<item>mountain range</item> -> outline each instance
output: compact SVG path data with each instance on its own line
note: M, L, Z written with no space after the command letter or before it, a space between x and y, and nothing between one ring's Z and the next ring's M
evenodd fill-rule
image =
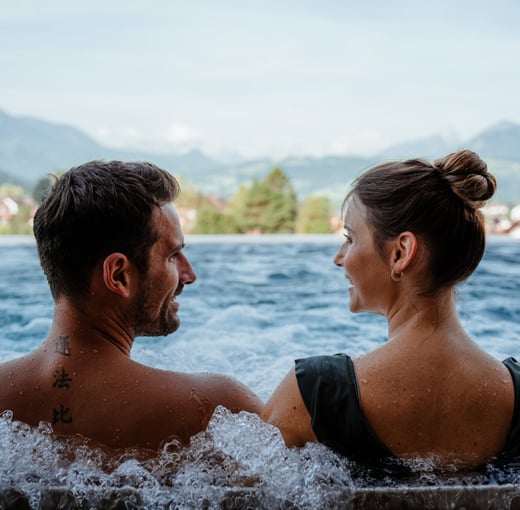
M496 200L512 203L520 203L520 125L507 121L503 121L486 129L473 138L462 143L445 137L437 136L408 141L391 147L371 157L354 156L290 157L278 160L270 158L226 164L215 160L197 150L182 154L174 153L155 153L143 151L111 148L100 144L73 126L52 123L31 117L20 117L12 116L0 110L0 184L7 182L20 185L30 192L39 179L54 171L64 170L89 160L98 159L118 159L130 161L146 160L151 161L189 182L204 192L228 197L234 194L241 183L247 183L256 178L261 178L275 166L280 167L290 179L299 197L315 194L327 195L334 201L340 201L347 190L350 182L364 170L377 163L391 159L402 159L412 157L423 157L430 160L440 157L461 148L468 148L480 154L496 176L499 183Z

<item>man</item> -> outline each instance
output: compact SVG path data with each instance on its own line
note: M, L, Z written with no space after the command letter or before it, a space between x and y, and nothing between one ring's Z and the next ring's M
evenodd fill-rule
M71 169L58 179L35 215L34 228L41 264L47 277L55 304L54 317L48 336L40 347L28 355L0 365L0 410L12 409L15 419L36 426L41 420L50 422L57 434L79 433L113 448L133 446L156 449L167 440L175 439L186 444L190 437L205 428L216 406L221 404L234 412L242 410L259 413L262 403L254 393L233 379L222 375L177 373L144 366L129 358L135 336L168 335L179 327L177 299L185 285L192 283L197 276L183 252L184 240L177 213L172 203L179 193L178 183L169 173L149 163L133 163L93 161Z

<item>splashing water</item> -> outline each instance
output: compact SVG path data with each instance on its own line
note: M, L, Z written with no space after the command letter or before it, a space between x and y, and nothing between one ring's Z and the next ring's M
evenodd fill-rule
M308 444L302 448L286 448L278 430L260 420L258 416L244 412L233 414L220 406L216 411L206 431L195 435L187 448L170 441L155 455L134 449L122 450L111 456L79 437L53 437L51 427L42 423L36 430L13 420L7 411L0 418L0 447L3 454L0 464L1 488L16 488L32 508L39 508L46 501L53 504L64 500L78 507L105 508L112 502L121 500L132 503L134 508L205 508L209 509L232 508L353 508L363 495L361 508L367 507L367 495L374 495L374 488L390 490L402 498L413 488L428 486L437 490L429 494L432 502L439 503L439 488L483 485L495 489L494 501L500 486L513 485L519 481L519 473L512 469L507 474L503 469L497 478L491 465L482 470L461 475L456 469L440 471L432 459L417 459L374 466L361 466L335 454L321 444ZM509 492L501 496L505 505L509 505L513 496Z
M4 487L15 487L25 495L31 506L37 507L43 494L56 487L72 495L79 505L87 501L91 505L106 503L107 494L118 488L118 492L133 494L135 501L144 506L174 504L180 508L221 508L228 500L248 502L258 508L295 507L315 508L324 505L331 508L352 485L348 461L340 458L321 445L310 444L301 449L287 449L277 429L262 422L258 416L244 412L235 415L223 408L217 408L207 430L193 437L189 446L183 448L175 442L168 443L156 456L150 456L132 449L121 451L113 459L100 449L89 446L87 441L78 437L53 438L51 426L42 424L36 430L12 419L12 415L6 411L0 418L0 447L4 454L0 462L0 472Z

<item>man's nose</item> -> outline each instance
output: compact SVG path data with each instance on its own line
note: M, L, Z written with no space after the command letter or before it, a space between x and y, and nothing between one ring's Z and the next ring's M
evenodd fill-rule
M191 264L186 257L182 254L183 260L181 273L180 277L183 284L189 284L193 283L196 279L196 274Z

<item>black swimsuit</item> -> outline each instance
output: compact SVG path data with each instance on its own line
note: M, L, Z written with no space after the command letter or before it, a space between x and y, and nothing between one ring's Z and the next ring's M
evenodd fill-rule
M295 371L300 392L312 419L312 428L319 441L342 455L367 459L385 458L394 456L389 450L377 437L366 420L360 405L359 393L353 365L351 358L343 353L330 356L318 356L296 360ZM520 456L520 364L511 356L503 362L512 375L515 392L515 403L512 424L502 455L508 457Z

